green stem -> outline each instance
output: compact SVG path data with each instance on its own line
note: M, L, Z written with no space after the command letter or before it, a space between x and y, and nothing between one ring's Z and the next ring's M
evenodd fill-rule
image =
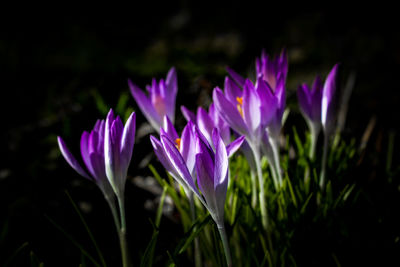
M265 203L264 182L263 176L262 174L260 158L259 149L254 146L253 144L249 143L254 155L254 157L257 173L259 184L260 191L259 192L260 209L261 211L262 222L264 229L268 229L268 219L266 207Z
M255 208L257 201L257 188L256 175L254 170L252 168L251 170L251 180L252 194L252 198L251 203L253 208Z
M200 246L198 237L195 237L194 242L194 252L195 266L197 267L201 267L202 265L201 254L200 250ZM190 192L189 197L190 208L191 210L191 215L192 223L196 220L196 216L195 205L193 196L193 192Z
M217 225L218 230L221 238L225 255L227 264L228 267L232 267L232 261L231 254L227 237L225 229L223 222L222 225L218 224Z
M328 151L329 135L325 133L324 136L324 144L323 151L322 164L320 176L320 187L323 192L325 190L326 176L326 168Z
M123 267L128 267L129 265L128 254L126 236L126 222L125 209L123 193L121 197L121 195L117 195L118 202L120 211L120 215L121 227L119 233L120 245L121 249L122 263Z
M311 122L309 126L310 130L311 138L311 143L309 153L309 158L312 160L314 160L315 156L316 146L317 145L318 137L320 129L318 126L314 126Z
M118 234L120 230L120 224L117 209L115 203L114 198L109 196L105 196L105 198L111 210L114 222L117 232Z
M279 147L278 140L274 138L270 138L270 141L273 153L275 168L276 173L278 181L279 187L280 188L281 188L283 181L281 171L279 155Z

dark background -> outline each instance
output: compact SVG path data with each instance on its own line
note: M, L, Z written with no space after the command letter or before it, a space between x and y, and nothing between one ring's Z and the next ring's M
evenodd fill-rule
M218 4L206 2L197 3L164 1L128 7L109 8L107 12L68 6L42 8L25 6L4 8L0 19L0 107L1 111L0 212L0 264L4 264L23 243L28 242L28 246L22 249L10 265L29 265L30 252L47 266L77 266L80 260L79 250L48 221L47 215L93 254L90 241L65 193L66 189L80 206L108 262L119 262L119 247L107 206L98 188L92 183L77 175L66 163L59 153L55 136L61 135L75 155L79 155L79 143L81 131L91 129L96 119L106 117L98 104L100 95L108 107L115 107L121 94L128 94L127 77L143 88L154 77L163 78L171 66L176 66L178 74L177 125L182 127L183 119L179 112L179 105L183 104L193 109L198 105L208 105L213 87L222 86L227 64L244 75L254 71L254 60L264 48L268 54L279 53L284 46L289 52L288 103L294 107L295 124L303 124L297 112L295 91L299 83L312 81L316 74L326 75L335 62L341 62L342 85L351 72L355 72L357 77L350 104L345 134L360 138L371 118L376 115L377 122L372 135L367 167L356 174L369 199L354 221L365 225L353 225L361 230L355 240L342 249L354 249L354 255L343 252L342 256L358 258L363 252L377 262L384 257L395 255L397 243L392 240L398 232L393 220L399 210L397 188L388 188L380 170L384 168L388 134L392 133L396 136L400 121L398 110L400 91L398 80L400 57L400 38L396 15L393 8L336 6L324 9L315 6L311 9L299 6L277 6L235 1ZM144 208L146 201L151 204L156 196L132 183L136 176L148 175L148 168L140 166L141 160L151 152L148 136L137 139L126 189L129 241L133 257L136 261L150 239L151 226L147 218L154 218L154 210ZM172 249L183 233L179 225L166 218L161 225L167 229L160 237L159 249L166 248ZM129 94L128 107L138 108ZM395 148L394 166L398 169L398 154ZM138 111L138 128L145 120Z

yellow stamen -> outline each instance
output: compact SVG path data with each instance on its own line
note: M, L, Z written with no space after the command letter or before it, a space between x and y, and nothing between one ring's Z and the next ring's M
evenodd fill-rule
M175 142L176 144L177 149L180 150L181 140L181 138L176 138Z
M243 107L242 109L243 101L243 97L236 97L236 101L238 102L237 107L238 110L241 116L244 117L243 112Z

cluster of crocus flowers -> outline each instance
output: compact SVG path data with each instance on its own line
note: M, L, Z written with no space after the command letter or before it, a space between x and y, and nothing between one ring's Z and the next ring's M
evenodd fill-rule
M202 107L198 107L196 115L185 107L181 105L181 110L186 120L194 122L199 129L204 135L210 144L212 144L212 132L214 128L217 128L225 144L229 144L231 140L231 134L229 125L225 121L221 116L215 107L213 103L209 106L208 112L204 109Z
M112 110L110 110L105 121L99 119L90 133L84 131L81 138L80 147L82 158L87 170L83 168L69 150L61 137L57 137L60 150L65 159L74 170L84 177L95 182L102 191L113 213L114 221L119 232L123 262L123 266L128 266L128 259L125 236L126 229L124 201L124 194L128 168L131 160L135 138L136 116L133 111L124 126L119 116L115 116ZM115 196L118 202L120 214L120 218L118 218L115 202Z
M311 90L306 84L303 84L299 87L297 92L300 109L309 127L311 134L311 144L309 156L313 160L315 153L315 149L321 126L324 132L324 143L321 172L320 177L320 185L323 190L325 183L326 162L329 140L335 130L335 120L337 104L337 91L338 65L337 63L328 74L323 85L319 75L315 79Z
M242 144L244 137L240 137L227 146L225 144L217 128L214 128L212 132L212 143L210 144L198 128L190 120L183 130L181 138L179 138L175 130L167 119L167 131L161 128L160 140L153 136L150 137L155 153L160 161L166 169L183 188L188 196L196 196L208 211L215 222L220 232L227 260L228 266L232 265L230 253L224 226L224 208L228 182L228 169L229 171L228 159Z
M163 127L163 120L164 116L168 116L173 123L175 119L175 104L178 87L177 84L177 76L176 71L173 66L169 71L165 80L161 79L158 83L154 77L151 84L146 86L148 94L147 96L144 92L130 80L128 80L129 87L132 94L134 98L140 109L148 121L155 130L159 131L160 127Z

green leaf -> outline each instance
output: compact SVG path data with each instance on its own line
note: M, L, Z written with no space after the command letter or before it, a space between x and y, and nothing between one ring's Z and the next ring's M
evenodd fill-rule
M30 244L28 242L24 242L26 243L23 243L20 247L16 249L14 253L10 256L4 264L4 267L8 266L9 262L10 264L18 254Z
M153 266L153 261L155 248L157 241L159 233L159 230L154 226L152 237L147 247L141 260L141 262L140 266L143 267L149 267Z
M212 219L209 213L203 218L199 218L193 225L185 235L183 239L180 243L177 248L177 254L182 254L199 234L202 230Z
M102 264L102 266L107 266L104 259L103 255L100 249L97 244L97 243L84 218L79 209L73 200L68 191L65 191L66 194L74 209L77 213L87 232L94 246Z

